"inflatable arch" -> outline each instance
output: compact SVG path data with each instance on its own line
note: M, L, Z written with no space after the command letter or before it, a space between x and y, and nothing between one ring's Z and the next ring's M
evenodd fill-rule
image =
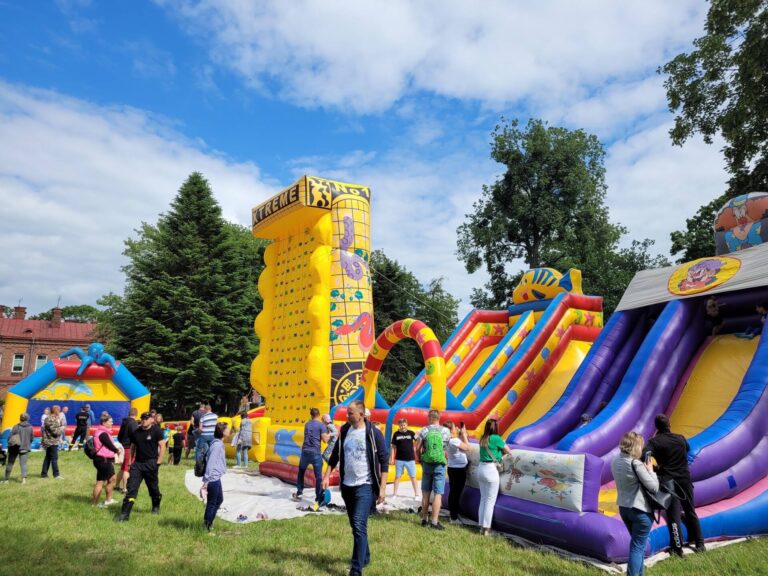
M6 398L4 415L1 427L2 435L18 422L21 414L27 412L33 425L39 425L44 409L54 404L70 407L70 423L83 404L89 404L97 417L103 411L108 411L113 418L114 426L119 426L123 418L127 416L130 408L135 406L139 413L149 410L150 402L150 393L121 362L116 363L117 370L108 365L91 364L78 376L82 363L78 360L53 359L9 389Z
M362 377L362 386L364 390L364 404L371 407L375 406L376 390L376 385L381 367L385 358L396 343L406 338L410 338L416 341L424 357L426 379L431 388L431 396L430 407L439 410L444 410L446 406L446 375L445 362L439 341L431 329L422 321L409 318L394 323L382 332L371 350L364 366Z

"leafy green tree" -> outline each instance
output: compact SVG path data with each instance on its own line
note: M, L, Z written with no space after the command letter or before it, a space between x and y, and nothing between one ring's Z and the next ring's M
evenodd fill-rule
M448 293L442 285L443 279L434 279L426 286L422 286L415 276L395 260L390 259L381 250L372 252L371 260L374 315L377 331L381 332L392 323L409 317L424 321L433 331L441 343L445 342L452 332L458 322L458 300ZM398 399L408 385L423 368L424 364L421 353L416 343L409 339L401 342L391 350L382 368L379 379L379 390L383 397L390 403Z
M181 187L167 214L161 215L156 226L143 223L136 238L127 240L125 253L130 262L124 268L126 283L124 298L109 294L99 302L108 306L104 316L104 329L112 338L110 348L153 393L153 402L159 409L177 416L185 416L197 400L208 399L223 413L235 411L240 396L248 389L250 364L258 349L252 325L261 304L256 288L257 277L263 268L263 242L254 240L247 229L226 222L206 180L198 173L193 173Z
M458 229L458 255L470 274L484 266L490 277L484 289L474 289L470 302L477 307L496 308L507 306L521 273L515 262L522 259L527 268L551 267L564 271L572 266L583 270L585 292L603 295L606 299L606 311L610 314L639 264L666 262L647 254L652 242L648 240L632 244L628 249L620 250L617 245L627 229L610 222L607 208L604 203L606 191L603 147L597 138L582 131L548 126L540 120L530 120L524 130L520 128L517 121L503 122L492 133L491 157L506 167L506 172L490 186L484 186L481 198L473 206L473 211Z
M722 196L701 207L695 216L686 221L686 230L672 233L672 254L682 254L682 261L714 254L714 242L711 227L715 212L726 200L745 192L768 189L768 0L718 0L711 2L705 25L705 34L693 42L694 50L678 55L658 70L667 76L664 84L670 110L677 114L670 135L674 145L681 145L695 134L701 134L705 142L712 143L715 135L721 134L725 142L723 152L730 177L728 188Z
M82 305L62 306L62 318L67 321L78 323L94 323L98 321L101 311L90 305L84 304ZM37 320L51 320L53 316L52 309L30 317L30 319Z

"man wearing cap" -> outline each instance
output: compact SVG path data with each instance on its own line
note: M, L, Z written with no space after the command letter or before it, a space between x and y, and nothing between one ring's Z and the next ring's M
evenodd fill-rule
M133 458L125 497L120 514L116 517L116 521L122 522L128 520L141 484L144 479L152 501L152 514L159 514L161 500L162 496L159 489L158 471L164 455L165 447L163 440L163 434L159 427L155 425L151 412L144 412L141 416L140 424L133 434L131 440L131 450Z

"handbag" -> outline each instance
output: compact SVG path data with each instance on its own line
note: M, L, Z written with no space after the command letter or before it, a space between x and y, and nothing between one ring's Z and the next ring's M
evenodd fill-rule
M121 452L119 451L115 453L114 464L122 464L124 460L125 452Z
M20 446L20 435L17 431L16 433L10 435L9 439L8 440L8 447L11 447Z
M238 431L232 436L230 445L234 447L238 445L239 444L240 436L240 431Z
M495 466L497 470L500 474L504 471L504 466L503 461L498 460L490 449L489 447L486 447L487 452L490 454Z
M655 493L648 490L641 480L634 465L634 460L632 466L633 471L638 481L639 488L642 492L646 501L652 512L657 514L657 523L659 520L661 510L666 511L671 505L674 497L680 499L675 490L674 479L659 480L659 488Z

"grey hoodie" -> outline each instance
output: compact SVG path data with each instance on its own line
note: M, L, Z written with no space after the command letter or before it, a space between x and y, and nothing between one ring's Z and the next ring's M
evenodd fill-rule
M11 435L18 433L20 437L19 453L23 453L30 452L33 435L33 426L27 421L25 422L20 422L12 428Z

